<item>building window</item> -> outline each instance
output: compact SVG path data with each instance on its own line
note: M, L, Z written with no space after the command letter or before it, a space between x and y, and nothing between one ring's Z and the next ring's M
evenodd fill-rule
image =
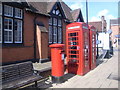
M58 27L58 43L61 43L62 41L62 36L61 38L62 34L62 28L60 27Z
M53 18L53 25L56 26L57 26L57 19L55 18Z
M0 15L0 43L2 43L2 17Z
M60 10L59 6L57 6L54 8L55 9L51 11L51 18L49 20L49 44L56 43L62 43L62 18L63 16Z
M53 43L57 43L57 28L58 27L54 26L53 31Z
M15 17L18 18L22 18L22 9L15 8Z
M50 45L52 43L62 43L62 28L61 19L58 18L52 18L48 21L52 21L50 24L49 22L49 41ZM53 19L53 21L52 20Z
M52 43L52 26L49 26L49 43Z
M2 43L2 4L0 4L0 43Z
M0 13L0 42L1 44L2 42L7 44L8 43L15 43L13 44L18 43L22 43L22 35L23 21L23 10L21 9L6 5L3 6L4 7L3 14ZM2 11L2 5L0 5L1 9L0 7L0 12ZM2 24L2 20L3 22L5 24ZM3 19L2 17L3 15ZM2 33L3 31L3 35Z
M9 18L5 18L4 21L4 43L12 43L13 41L13 26L12 28L13 24L13 20Z
M2 15L2 4L0 4L0 15Z
M8 16L12 17L13 15L13 7L5 5L4 6L4 15L7 16Z
M22 21L20 20L15 20L14 23L14 28L15 36L14 34L15 38L14 36L15 40L15 43L22 43Z

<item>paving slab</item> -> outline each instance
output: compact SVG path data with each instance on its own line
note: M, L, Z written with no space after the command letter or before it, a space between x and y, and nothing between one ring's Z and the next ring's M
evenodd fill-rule
M118 53L117 49L114 53L113 57L109 59L106 59L99 65L93 70L88 73L84 76L82 76L76 75L68 79L68 80L61 84L53 84L53 86L49 88L118 88ZM70 75L72 74L67 74Z

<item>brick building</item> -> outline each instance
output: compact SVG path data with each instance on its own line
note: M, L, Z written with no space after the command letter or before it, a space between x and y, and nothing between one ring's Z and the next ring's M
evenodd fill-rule
M94 26L96 29L98 33L99 33L103 32L101 31L106 32L107 28L107 24L104 16L102 16L101 19L101 21L99 21L89 22L89 24Z
M54 0L54 2L28 2L30 0L27 0L27 2L4 2L0 2L0 42L2 46L2 64L7 64L20 62L25 61L31 61L35 62L36 61L40 61L49 60L50 58L50 52L49 45L55 43L64 43L65 45L65 39L66 25L72 22L81 21L79 22L84 22L82 15L82 13L80 9L77 9L72 11L65 3L60 0Z
M119 41L120 43L120 26L119 21L120 23L120 18L116 19L111 19L110 22L110 28L112 31L111 38L113 46L116 46L117 48Z

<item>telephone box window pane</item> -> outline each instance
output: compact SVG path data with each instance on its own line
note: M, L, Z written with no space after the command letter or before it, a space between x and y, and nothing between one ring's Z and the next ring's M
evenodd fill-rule
M77 49L77 46L70 46L69 49Z

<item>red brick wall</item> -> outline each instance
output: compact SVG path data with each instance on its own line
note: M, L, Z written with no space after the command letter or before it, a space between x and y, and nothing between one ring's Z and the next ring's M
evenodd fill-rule
M17 47L13 46L9 47L10 46L6 47L3 47L2 50L2 61L3 63L10 62L19 61L23 60L34 59L34 45L33 47L34 43L34 22L33 22L35 15L27 12L24 12L24 28L23 32L24 44L23 46L18 46L20 47L16 46ZM41 52L42 57L41 58L47 58L48 56L48 33L43 34L45 33L43 33L42 37L41 35L42 39L42 52L41 50L42 54ZM37 21L39 21L43 22L46 28L48 29L48 18L44 16L39 16L37 19ZM37 53L37 58L40 58L39 55L40 57L39 53ZM46 41L43 41L43 39L46 39ZM37 45L37 49L39 46L40 45ZM38 52L38 49L37 50L36 52Z
M112 34L111 33L112 44L114 42L115 36L116 35L120 34L120 31L119 33L120 26L116 25L112 25L114 26L111 26Z

